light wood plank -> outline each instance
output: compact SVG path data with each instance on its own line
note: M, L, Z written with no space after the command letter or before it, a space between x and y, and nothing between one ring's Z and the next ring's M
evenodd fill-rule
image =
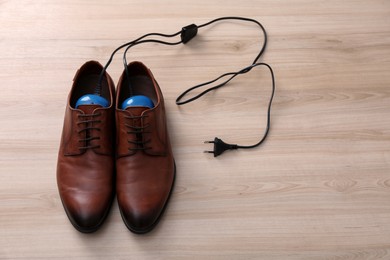
M2 88L0 112L0 259L286 259L390 259L390 254L390 72L390 2L381 0L325 1L302 0L194 1L34 1L2 0L0 4L0 79ZM170 132L177 165L178 175L175 190L164 218L154 231L144 236L132 235L123 225L116 202L102 229L92 235L79 234L70 224L63 210L56 187L55 169L65 103L74 73L81 64L92 58L104 63L115 46L151 31L171 33L190 23L199 24L223 15L248 16L262 21L269 34L269 44L263 60L274 66L277 83L277 90L272 111L272 128L268 140L255 150L227 152L216 159L201 152L209 147L202 142L218 136L225 140L242 144L253 144L263 132L266 118L265 110L270 92L269 74L264 70L257 70L187 106L177 107L174 102L177 96L188 87L213 78L227 71L237 70L251 62L259 47L260 34L255 27L240 23L223 23L200 31L198 37L185 46L169 47L152 44L133 49L128 60L141 60L151 68L162 88L166 101ZM116 81L124 68L118 56L108 71Z

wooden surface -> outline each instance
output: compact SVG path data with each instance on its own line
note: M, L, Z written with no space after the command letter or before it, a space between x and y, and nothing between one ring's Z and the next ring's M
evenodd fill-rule
M390 259L390 0L330 1L202 1L4 1L0 2L0 222L0 259ZM104 63L118 45L151 31L171 33L190 23L199 24L223 15L247 16L260 20L269 32L269 45L262 60L271 64L276 73L277 88L272 114L272 129L266 142L258 149L227 152L216 159L202 151L211 148L202 142L218 136L229 142L251 144L257 141L264 131L266 106L270 91L269 74L264 70L255 70L224 88L186 106L176 107L174 99L188 87L249 64L257 53L261 35L256 27L242 23L227 22L200 31L199 36L186 46L171 47L151 44L136 48L129 54L129 60L141 60L151 68L162 88L166 101L170 132L177 165L177 181L171 201L162 220L153 232L141 236L130 233L122 222L116 201L105 224L98 232L88 235L77 232L68 221L60 201L56 185L56 161L66 100L74 74L85 61L94 59ZM119 55L108 70L116 82L123 69Z

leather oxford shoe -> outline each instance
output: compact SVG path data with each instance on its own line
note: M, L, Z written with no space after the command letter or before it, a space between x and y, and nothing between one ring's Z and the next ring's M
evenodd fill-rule
M167 129L163 96L159 87L150 70L140 62L132 62L127 66L128 77L124 71L119 81L117 89L116 110L116 151L117 155L116 164L117 176L116 183L119 208L124 222L130 231L137 233L146 233L153 229L158 222L166 206L173 187L175 174L175 165ZM128 98L140 96L149 100L149 102L139 104L128 102L129 106L125 107L121 106Z
M58 155L57 174L57 182L60 196L65 210L73 226L78 230L86 233L95 231L100 227L109 211L114 193L114 129L115 87L110 76L106 73L103 79L101 90L101 94L98 98L103 99L107 102L106 107L95 103L77 105L80 98L87 94L93 93L98 81L99 74L102 70L102 66L97 62L91 61L84 64L75 75L73 84L66 107L62 136Z

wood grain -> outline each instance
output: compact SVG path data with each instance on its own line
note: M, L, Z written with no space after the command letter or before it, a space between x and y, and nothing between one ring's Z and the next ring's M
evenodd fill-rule
M1 86L0 121L0 259L390 259L390 2L381 0L323 1L304 0L192 1L23 1L2 0L0 4L0 78ZM224 72L239 69L251 62L259 47L260 35L256 28L242 23L223 23L200 31L199 36L186 46L170 47L151 44L132 50L128 60L141 60L151 68L162 88L166 101L170 131L178 172L175 190L164 218L153 232L142 236L132 234L125 228L115 203L105 224L98 232L90 235L80 234L70 224L61 205L56 186L55 169L65 103L75 71L85 61L94 59L104 63L113 49L120 44L151 31L171 33L190 23L199 24L223 15L247 16L260 20L269 32L269 45L263 59L274 67L277 83L277 89L272 112L272 127L268 140L255 150L227 152L216 159L201 152L209 147L202 142L218 136L227 141L248 144L256 142L264 130L266 115L265 110L270 92L269 73L260 69L236 80L226 87L186 106L178 107L173 103L179 93L193 85L215 77ZM122 72L122 63L119 56L108 70L116 81Z

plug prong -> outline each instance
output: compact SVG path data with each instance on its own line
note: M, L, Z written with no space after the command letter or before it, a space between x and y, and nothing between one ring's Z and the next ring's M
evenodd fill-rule
M204 143L216 143L213 141L204 141Z
M204 153L215 153L212 151L206 151L205 149Z

